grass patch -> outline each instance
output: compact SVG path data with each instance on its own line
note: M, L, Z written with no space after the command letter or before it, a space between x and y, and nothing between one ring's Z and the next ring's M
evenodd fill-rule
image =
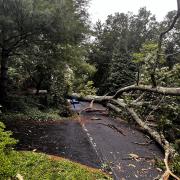
M29 152L18 152L12 149L18 141L11 137L12 133L9 131L5 131L5 125L0 121L0 180L13 180L17 179L15 175L19 174L23 176L24 180L95 180L112 179L101 171L93 169L65 159L61 158L53 158L47 155L41 153Z
M34 180L36 179L41 180L92 180L96 180L111 179L111 178L99 170L95 170L81 165L79 164L62 158L61 160L54 160L52 159L48 156L44 154L32 152L13 152L13 157L11 161L13 165L13 171L14 173L12 177L13 178L15 177L17 173L18 173L25 178L23 179ZM0 179L5 180L5 177Z

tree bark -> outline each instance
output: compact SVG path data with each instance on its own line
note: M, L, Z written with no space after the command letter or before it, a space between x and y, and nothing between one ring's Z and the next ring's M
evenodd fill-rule
M119 96L124 92L129 92L133 90L138 90L146 92L158 93L159 94L165 95L176 96L180 96L180 89L179 87L177 88L162 87L158 86L154 88L152 86L144 85L135 86L137 85L131 85L133 86L128 86L117 91L113 98L117 98Z
M3 48L2 47L1 56L1 71L0 75L1 73L0 82L0 102L3 106L7 97L7 89L8 73L8 63L9 55L9 51Z
M36 85L36 95L39 95L39 90L40 90L43 79L42 77Z
M93 100L97 101L95 102L100 102L100 103L104 101L107 101L113 98L113 96L100 96L88 95L84 97L80 97L82 96L76 93L73 93L72 96L73 97L83 101L89 101L89 102Z

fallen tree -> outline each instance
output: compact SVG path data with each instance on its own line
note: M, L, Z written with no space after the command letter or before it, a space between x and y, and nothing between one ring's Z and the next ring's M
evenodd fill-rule
M113 98L113 96L100 96L88 95L84 97L83 98L80 94L74 93L73 92L72 97L80 100L85 101L91 102L92 100L96 100L95 101L100 103L104 101L107 101Z
M162 133L158 133L158 132L151 128L142 120L141 119L137 114L133 108L128 107L128 105L123 102L117 100L113 100L112 98L112 102L115 103L121 107L127 110L128 114L129 113L139 126L143 128L143 130L147 132L164 150L165 154L164 162L166 167L166 171L165 172L160 179L165 180L169 180L167 179L171 176L178 180L180 180L180 178L175 175L170 169L168 163L169 158L177 155L177 153L173 146L171 146L169 142L166 139ZM118 112L122 111L119 108L110 103L109 103L106 105L114 110L114 111Z
M106 106L118 113L121 113L122 111L118 106L125 109L132 117L140 127L142 127L154 140L166 151L167 146L169 146L169 144L165 139L165 137L161 134L160 134L146 125L146 123L142 121L134 110L134 109L130 107L129 108L127 104L119 100L113 99L108 99ZM90 96L86 97L81 97L85 102L87 98L89 102L90 101L93 102L97 102L99 103L100 98L102 103L102 101L107 101L107 98L103 96L92 96L90 100ZM172 156L177 153L174 152L176 152L174 148L172 146L170 149L170 153ZM93 107L92 102L90 106L91 107L85 108L89 110L90 108L93 112ZM94 97L95 97L97 98L95 99ZM76 97L78 97L77 95ZM95 110L96 112L96 109Z
M165 162L166 169L165 173L162 175L161 179L164 180L169 180L167 179L171 176L178 180L180 180L170 169L168 163L169 159L174 157L178 154L172 145L166 140L165 136L154 129L149 127L146 122L145 122L141 119L133 108L132 107L130 102L130 106L125 103L123 99L116 99L112 96L90 96L82 97L77 94L73 94L73 97L75 97L81 100L87 101L91 101L90 106L87 108L85 109L91 109L93 112L93 103L96 102L100 103L105 102L106 106L114 111L118 113L120 113L122 112L122 108L127 111L127 113L131 115L131 116L139 126L155 140L163 149L165 153L164 164ZM129 87L127 88L123 88L123 89L121 92L125 92L126 91L122 91L125 89L129 89Z

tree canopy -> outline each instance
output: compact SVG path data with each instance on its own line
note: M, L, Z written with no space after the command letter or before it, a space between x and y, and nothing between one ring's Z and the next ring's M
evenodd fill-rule
M46 0L47 1L35 0L18 0L8 1L0 0L0 38L1 58L0 95L1 93L0 103L5 104L8 93L12 93L8 84L13 77L11 76L16 76L19 86L15 83L17 88L36 88L38 94L38 90L44 88L53 93L52 86L59 82L59 91L63 91L67 94L68 89L65 79L64 74L66 74L66 69L67 65L73 68L81 63L86 64L85 56L84 53L85 49L82 44L89 32L88 14L85 12L88 1L56 0L52 1Z

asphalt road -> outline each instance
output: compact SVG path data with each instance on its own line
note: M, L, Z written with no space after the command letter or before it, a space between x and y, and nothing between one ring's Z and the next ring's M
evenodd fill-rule
M64 157L88 166L96 168L103 168L109 172L111 172L115 180L132 180L136 179L149 180L153 180L161 174L154 165L156 158L162 158L163 155L159 147L155 143L145 144L151 141L147 136L137 130L133 127L121 120L117 120L112 118L108 115L108 111L104 111L104 114L91 112L92 113L82 112L78 117L78 119L59 121L54 120L50 121L41 121L13 120L6 121L7 130L13 131L13 136L20 141L19 142L16 147L17 150L26 150L46 153L50 155ZM81 110L89 106L89 103L80 102L82 103L78 105L77 104L75 109L72 107L78 114ZM99 109L106 109L98 104L94 106Z
M81 112L79 119L84 130L90 142L102 163L103 167L111 170L113 175L114 179L121 180L132 180L136 179L149 180L158 179L162 172L157 169L155 165L155 159L159 158L162 159L163 155L159 147L153 142L144 134L128 124L126 122L112 118L107 115L103 115L100 113L93 113ZM76 105L76 111L79 112L86 107L88 107L89 103L82 102L78 105ZM104 107L98 104L95 104L94 108L104 109Z

